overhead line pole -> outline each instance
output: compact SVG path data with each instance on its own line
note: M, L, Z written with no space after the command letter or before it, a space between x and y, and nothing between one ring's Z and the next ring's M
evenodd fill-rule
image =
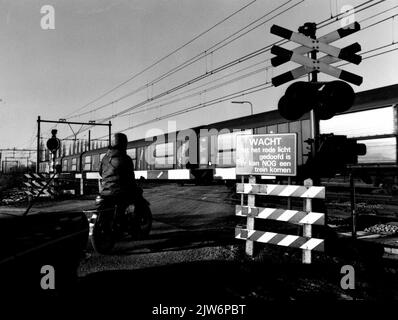
M37 154L36 169L36 173L39 173L40 154L40 134L41 136L40 128L41 118L42 117L38 116L37 123L38 127L37 125Z
M37 142L37 158L36 169L36 173L39 173L40 151L40 139L41 129L40 124L43 123L50 123L65 124L72 125L70 124L78 125L103 126L108 127L109 141L109 146L111 143L111 127L112 125L110 119L108 123L95 123L95 121L83 122L67 121L63 119L57 120L42 120L40 116L38 116L37 123L38 121ZM75 135L75 139L76 141L76 137Z

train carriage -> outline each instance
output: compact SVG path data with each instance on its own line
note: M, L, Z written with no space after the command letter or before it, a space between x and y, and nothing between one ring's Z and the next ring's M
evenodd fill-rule
M288 133L297 133L298 139L298 166L304 164L308 156L308 145L305 141L310 137L311 132L309 114L304 115L296 121L288 121L281 117L276 110L238 118L171 133L165 135L132 141L128 143L128 153L133 160L137 179L141 177L150 180L188 180L204 178L208 179L210 174L212 179L219 180L235 180L236 134ZM328 120L320 123L321 133L343 134L359 140L367 146L367 155L359 157L357 168L367 171L373 178L372 183L382 183L388 180L390 189L394 189L397 184L397 118L398 84L357 93L355 103L351 109ZM98 178L99 163L106 152L106 148L100 148L73 154L59 156L57 160L61 162L64 172L75 173L83 173L88 177ZM47 170L48 162L42 162L40 166L41 170Z

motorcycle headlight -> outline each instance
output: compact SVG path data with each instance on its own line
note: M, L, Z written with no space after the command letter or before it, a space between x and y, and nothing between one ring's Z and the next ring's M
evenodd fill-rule
M95 203L98 205L105 200L100 196L97 196L95 200Z

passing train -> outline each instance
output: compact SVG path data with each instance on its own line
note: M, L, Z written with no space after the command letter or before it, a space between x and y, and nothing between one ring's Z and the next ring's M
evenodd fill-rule
M128 142L128 154L133 159L136 178L144 178L150 180L178 180L183 181L201 178L209 180L220 180L225 181L238 179L235 172L236 134L297 133L298 140L297 149L298 153L297 162L298 166L304 164L308 156L308 144L304 141L310 138L310 125L309 114L304 115L296 121L288 121L280 116L278 110L270 111L175 132L170 132L165 135L132 141ZM354 138L367 146L367 154L359 157L357 167L365 170L372 178L372 184L383 184L393 189L398 184L397 165L397 122L398 84L356 93L355 105L349 110L330 119L320 123L321 133L330 133L346 135L350 138ZM88 178L98 178L98 172L101 159L105 154L108 148L98 148L90 150L68 154L57 153L56 163L61 165L63 173L73 174L77 177L83 175ZM48 172L50 164L48 160L44 159L38 164L41 172Z

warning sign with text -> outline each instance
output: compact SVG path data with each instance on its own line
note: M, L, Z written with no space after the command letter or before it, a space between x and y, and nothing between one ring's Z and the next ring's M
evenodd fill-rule
M295 176L297 173L297 133L282 133L280 134L239 135L237 136L236 155L236 174L251 175L291 176Z

